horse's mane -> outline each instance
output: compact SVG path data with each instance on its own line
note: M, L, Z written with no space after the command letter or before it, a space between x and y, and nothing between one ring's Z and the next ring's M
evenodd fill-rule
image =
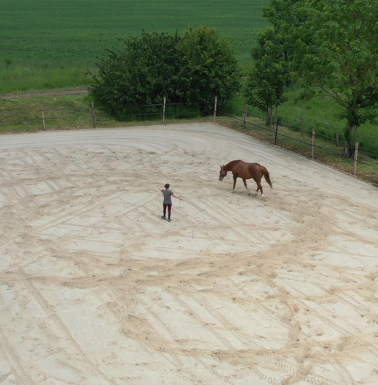
M242 160L234 160L230 162L223 167L224 170L227 171L231 170L233 166L237 163L241 161Z

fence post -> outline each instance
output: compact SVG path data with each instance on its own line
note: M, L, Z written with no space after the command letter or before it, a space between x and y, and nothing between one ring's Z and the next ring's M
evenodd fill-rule
M315 136L316 132L315 131L315 127L313 127L312 132L312 159L315 159Z
M44 111L43 105L41 102L41 111L43 123L43 129L46 130L46 124L45 120Z
M215 124L216 119L217 105L217 97L215 97L214 108L214 112L213 121Z
M339 131L337 131L336 134L336 147L339 147Z
M164 96L163 103L163 123L165 126L166 122L165 124L166 106L166 96Z
M96 128L96 120L95 116L94 103L92 99L91 108L92 118L93 128Z
M304 119L302 115L301 120L301 134L303 137L304 129Z
M356 175L357 164L358 160L358 148L359 144L357 141L355 144L354 161L354 167L353 174Z
M247 105L245 101L244 102L243 118L243 126L244 130L246 129L246 125L247 113Z
M277 119L276 122L275 134L274 139L274 145L278 144L277 143L278 129L279 122L279 119Z

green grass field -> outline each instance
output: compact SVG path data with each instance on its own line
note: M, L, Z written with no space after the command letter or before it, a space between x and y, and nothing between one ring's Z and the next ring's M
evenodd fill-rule
M268 22L262 17L262 7L269 4L269 0L241 0L237 1L223 0L214 1L206 0L195 0L184 2L173 0L46 0L1 0L0 5L0 93L42 88L60 88L68 86L80 86L89 84L89 78L85 75L86 69L95 69L96 57L104 53L105 49L120 46L119 38L126 38L132 35L139 35L143 29L148 32L177 31L181 33L191 27L197 27L201 25L212 26L218 29L223 36L231 39L237 51L237 56L242 67L248 67L250 60L250 52L258 31L264 29Z
M343 109L331 97L315 97L309 100L299 100L300 90L296 89L293 90L287 90L285 94L288 100L273 111L273 119L275 123L277 117L283 125L291 127L295 130L301 131L303 126L303 131L309 133L315 128L318 135L328 140L335 141L337 132L339 132L339 141L340 145L344 145L344 133L346 125L346 119L340 119ZM357 130L355 134L355 140L359 142L360 148L362 148L376 158L378 158L378 146L377 123L372 123L368 122L361 125ZM244 97L240 95L232 100L228 105L228 112L239 116L243 115ZM249 106L248 110L250 114L264 120L266 115L256 108Z
M267 22L262 16L262 7L269 5L269 0L241 0L237 2L226 0L193 0L189 2L180 2L171 0L41 0L0 0L0 93L85 86L90 85L92 79L85 73L89 68L92 72L96 70L96 57L102 55L106 48L121 47L120 39L140 34L143 29L148 32L177 31L182 33L190 27L204 25L216 27L223 36L231 39L237 51L237 57L241 66L246 69L251 65L250 52L258 32L267 26ZM303 116L306 129L311 130L315 125L319 133L330 138L335 136L336 131L343 132L346 122L339 119L341 108L329 99L316 98L309 101L295 101L300 91L292 90L287 93L289 100L280 107L277 112L284 124L299 127ZM357 138L365 149L378 155L377 125L365 124L357 131ZM237 111L243 108L243 98L239 95L233 102ZM34 128L25 123L25 129ZM254 109L255 113L262 113Z

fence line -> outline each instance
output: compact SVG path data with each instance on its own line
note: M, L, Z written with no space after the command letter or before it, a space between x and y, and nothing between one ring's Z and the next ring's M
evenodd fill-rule
M0 124L4 124L36 122L41 122L41 128L45 130L48 129L47 124L50 121L66 121L78 119L88 119L88 121L93 128L96 128L96 122L101 121L103 117L109 117L109 115L100 112L107 110L107 108L102 106L94 106L93 100L91 103L91 107L85 108L80 107L64 108L52 108L46 109L41 102L41 109L28 109L22 110L29 113L28 117L24 116L17 119L0 119ZM169 109L173 109L182 107L193 108L193 106L186 103L167 103L164 97L164 103L141 105L137 107L149 107L157 111L153 112L130 112L130 118L143 117L162 116L163 125L171 113ZM66 112L88 112L88 115L84 114L67 116L61 115L53 115L57 112L59 113ZM192 115L197 112L186 110L178 115ZM14 112L14 110L0 110L0 114L4 114Z
M353 161L353 173L356 174L358 163L367 164L366 157L378 158L378 153L361 145L361 139L357 140L357 135L354 136L354 142L351 146L342 145L343 138L338 131L316 127L314 123L310 129L306 127L306 123L302 115L299 125L292 124L296 119L277 113L273 123L271 115L267 126L265 122L265 116L250 109L245 101L242 109L234 108L228 113L228 106L221 104L215 96L213 103L209 103L207 107L209 111L213 110L212 122L216 121L217 117L226 116L238 121L243 130L248 132L259 130L262 134L263 139L278 145L292 149L296 147L292 143L303 146L309 150L299 150L308 154L312 159L316 159L317 154L337 156L343 157L343 152L347 149L350 155L349 160ZM93 100L89 108L76 107L68 108L58 108L46 109L41 103L41 109L27 110L37 115L32 118L20 118L16 120L0 120L0 124L4 123L31 122L40 122L45 131L50 121L72 121L76 119L86 119L94 129L98 123L109 116L102 111L106 111L106 107L100 106L95 107ZM185 103L167 103L165 96L163 103L142 105L137 107L150 107L150 112L130 112L130 119L146 117L157 120L160 115L162 124L166 124L170 108L176 108L185 107L190 109L184 111L184 115L196 114L198 117L198 110L190 111L194 107ZM64 116L60 114L64 111L75 112L87 112L89 113L72 116ZM262 121L257 124L248 119L252 117ZM300 137L296 137L292 131L287 131L288 128L298 132ZM332 134L324 134L324 130L330 131ZM1 110L0 113L8 112L12 110ZM52 116L56 111L59 116ZM318 142L317 138L323 140Z
M333 137L337 132L338 140L345 139L340 133L344 128L340 125L334 125L312 117L302 114L297 114L297 118L283 114L279 112L275 112L276 116L274 117L280 119L282 123L286 123L296 129L303 131L307 123L311 128L313 125L318 126L319 130L327 131L328 135L322 135ZM378 144L371 143L372 139L376 140L375 136L364 133L361 133L356 127L353 134L355 143L357 141L366 143L370 146L378 148ZM308 128L307 131L311 131ZM320 133L316 134L320 136Z
M321 135L327 138L332 139L339 143L345 140L343 133L344 129L341 125L333 125L322 120L314 118L304 114L294 113L295 116L290 115L290 116L275 110L274 113L274 120L279 119L283 125L290 127L304 134L305 133L311 134L311 130L313 126L317 126L317 136ZM378 152L378 143L374 143L377 139L375 136L364 133L357 129L353 134L353 142L359 142L360 146L364 152L370 152L372 155ZM260 113L256 112L256 108L251 107L247 113L263 120L266 118ZM234 108L233 112L236 113L238 110Z
M369 164L369 162L361 159L361 156L369 156L378 157L378 152L363 149L363 154L359 148L360 143L356 141L349 146L347 145L340 146L339 132L334 133L336 137L331 140L329 136L323 134L313 126L310 130L303 130L302 125L293 130L300 132L302 140L287 132L287 127L292 129L291 125L281 122L280 119L276 119L276 123L273 130L269 127L271 123L265 125L265 117L252 111L247 110L246 104L243 110L237 108L233 108L231 113L225 112L218 116L226 116L231 118L240 123L243 132L250 133L254 131L258 131L262 133L261 135L256 133L258 137L268 141L275 145L280 145L295 151L295 143L309 149L301 151L299 153L307 153L312 159L316 159L317 154L324 156L335 156L348 162L353 162L353 174L356 175L358 164ZM257 118L263 122L257 124L248 120L248 116ZM345 158L342 154L346 148L350 154L349 158ZM217 105L227 111L227 106ZM306 136L311 138L309 142L304 139ZM323 139L321 143L315 140L317 138ZM285 141L290 142L289 144L284 144ZM281 131L285 128L285 132ZM235 111L238 113L236 116Z

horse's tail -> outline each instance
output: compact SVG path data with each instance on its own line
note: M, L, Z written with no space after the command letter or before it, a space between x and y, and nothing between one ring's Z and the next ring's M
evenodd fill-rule
M268 170L263 166L260 165L260 170L261 170L264 177L266 181L270 186L272 189L273 187L270 179Z

